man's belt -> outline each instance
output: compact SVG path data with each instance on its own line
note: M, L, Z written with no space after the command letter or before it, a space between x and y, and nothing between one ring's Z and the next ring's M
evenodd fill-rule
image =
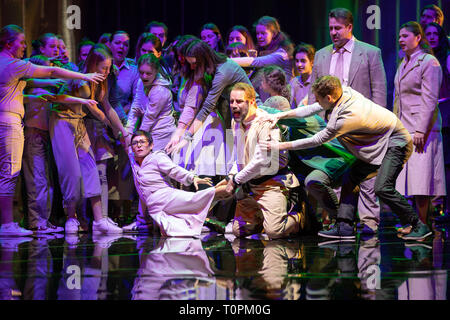
M263 183L277 176L284 175L291 173L287 166L283 168L282 168L276 173L273 175L265 175L259 178L253 179L247 182L253 185L258 185Z

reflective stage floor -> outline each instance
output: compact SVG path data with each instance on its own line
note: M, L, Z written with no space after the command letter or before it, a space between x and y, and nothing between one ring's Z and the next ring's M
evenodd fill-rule
M91 234L46 236L23 238L1 238L0 300L230 300L447 300L449 296L450 249L448 227L434 228L433 236L422 242L406 242L397 237L392 216L384 213L379 234L371 238L357 237L356 241L325 243L316 236L279 240L268 240L263 236L255 236L251 239L237 239L231 234L220 235L205 232L200 239L184 238L163 238L149 235L96 236Z

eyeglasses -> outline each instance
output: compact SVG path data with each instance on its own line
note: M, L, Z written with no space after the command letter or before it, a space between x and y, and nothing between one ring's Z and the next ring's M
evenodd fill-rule
M135 140L130 144L134 147L138 145L144 145L142 146L148 145L149 141L144 139L140 140Z

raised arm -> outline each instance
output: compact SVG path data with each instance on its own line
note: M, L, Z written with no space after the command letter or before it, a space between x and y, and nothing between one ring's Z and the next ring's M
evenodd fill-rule
M104 80L105 76L101 74L97 73L85 74L71 71L66 69L55 67L40 66L36 66L33 76L35 78L47 78L70 79L74 79L83 80L91 82L98 83Z
M64 94L54 95L54 100L51 102L57 103L61 103L69 106L70 108L70 105L77 105L81 104L86 106L95 117L106 125L111 126L110 122L103 112L99 109L97 105L97 101L94 100L81 98Z

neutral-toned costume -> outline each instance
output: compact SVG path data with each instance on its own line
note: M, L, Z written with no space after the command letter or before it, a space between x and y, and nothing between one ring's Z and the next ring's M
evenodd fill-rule
M68 106L61 104L53 106L50 118L49 127L53 152L58 171L58 176L63 198L63 206L65 207L70 203L76 203L82 198L89 198L101 195L100 180L95 159L83 119L86 114L81 105L76 105ZM68 81L69 94L75 96L85 98L89 97L88 90L83 89L88 85L85 81Z
M290 166L299 180L304 180L304 184L306 189L328 213L331 220L336 218L339 205L338 197L333 189L340 185L344 172L348 170L355 161L357 159L352 155L341 145L336 138L330 141L314 148L294 150L290 151L291 161ZM325 121L319 115L315 115L307 118L281 119L279 125L285 125L290 128L288 141L292 141L305 138L309 138L326 127ZM279 110L264 106L259 107L271 114L282 112Z
M170 179L175 180L187 186L192 184L195 176L194 173L188 171L174 164L167 154L163 151L150 152L145 158L140 166L135 160L133 153L129 154L136 187L142 204L147 207L140 212L147 212L147 214L141 214L137 217L139 222L146 224L151 218L155 221L164 236L199 236L205 219L215 195L215 188L211 187L194 193L176 189L170 184Z
M290 82L291 90L291 106L293 109L300 105L305 98L307 97L312 83L311 80L311 76L309 76L307 80L303 82L301 76L297 76L297 77L292 78Z
M412 150L412 138L399 119L390 111L374 103L349 87L343 87L343 95L337 102L330 115L327 127L310 138L302 139L291 142L293 149L306 149L317 146L336 138L348 151L354 155L357 159L348 172L344 174L342 186L340 204L337 218L351 222L355 221L355 210L357 202L357 195L354 189L370 175L377 174L374 188L377 196L388 205L399 217L402 224L416 225L418 218L414 210L404 197L395 190L395 182L399 173L411 154ZM305 117L322 112L323 108L317 104L296 109L298 117Z
M51 105L49 102L37 102L25 104L26 109L24 122L25 124L25 139L23 159L23 170L27 197L29 228L46 227L50 215L53 196L53 182L51 181L50 164L53 160L52 158L49 129L49 117ZM41 88L35 88L29 93L35 95L46 94L50 92Z
M158 74L152 85L148 95L145 94L144 87L142 80L138 81L136 94L134 98L128 118L126 129L131 135L137 129L150 132L152 136L154 145L153 150L163 150L170 141L172 135L175 129L175 121L172 114L172 94L170 90L170 82ZM142 120L139 126L137 124L139 116Z
M175 163L188 170L193 172L197 175L210 176L226 175L228 171L226 167L226 155L225 124L222 118L218 115L216 111L212 111L207 117L203 123L201 129L196 132L193 137L193 141L181 149L179 153L175 154L173 159ZM193 84L191 88L182 87L179 93L178 100L182 113L178 122L189 127L199 110L204 99L205 93L201 86L197 84Z
M336 73L338 72L339 53L332 44L327 46L316 52L311 77L311 83L313 83L319 78L326 75L333 75L338 76L344 86L348 86L357 91L378 105L386 108L387 102L387 86L386 75L383 63L381 52L379 48L358 40L354 37L344 45L342 73L339 77ZM361 188L358 206L358 212L361 222L367 225L374 230L378 229L378 224L373 222L379 221L380 213L380 204L374 192L375 177L361 183L360 188ZM308 104L313 104L316 100L311 88L308 97Z
M412 55L410 61L406 64L406 57L402 62L397 71L395 79L395 91L394 112L404 124L412 137L416 131L424 133L427 138L423 153L418 153L415 149L399 176L396 187L399 192L408 196L415 195L442 196L446 195L444 157L441 131L442 121L438 105L438 99L442 78L442 72L439 62L434 56L418 51Z
M109 158L109 148L112 148L115 155L113 164L111 164L112 160L108 160L108 184L110 191L109 198L113 200L133 200L135 196L134 184L130 167L128 156L121 145L110 142L105 125L93 119L99 128L96 132L99 132L98 139L91 141L93 145L99 143L100 150L94 147L94 153L96 149L100 151L96 153L96 159L100 156L104 159ZM118 73L109 80L109 100L124 126L126 125L132 102L136 94L139 77L139 71L133 59L126 58L120 67L118 67ZM102 152L105 145L109 146L105 153ZM91 125L87 124L88 132Z
M13 58L5 53L0 53L0 151L0 196L6 196L10 197L14 196L17 180L21 170L24 144L24 137L22 120L24 116L23 93L26 83L22 78L32 78L36 68L32 63Z
M245 193L238 198L233 225L233 233L240 237L262 232L263 227L269 238L282 238L300 230L300 223L294 219L289 218L287 204L289 189L299 186L298 178L286 168L288 161L288 153L284 151L277 153L273 151L269 157L262 150L257 142L269 140L279 142L281 138L279 129L271 129L268 122L259 122L257 118L268 113L257 108L255 118L247 122L240 123L232 121L235 145L234 154L236 165L231 172L236 172L235 181L239 184L247 183L252 193Z

